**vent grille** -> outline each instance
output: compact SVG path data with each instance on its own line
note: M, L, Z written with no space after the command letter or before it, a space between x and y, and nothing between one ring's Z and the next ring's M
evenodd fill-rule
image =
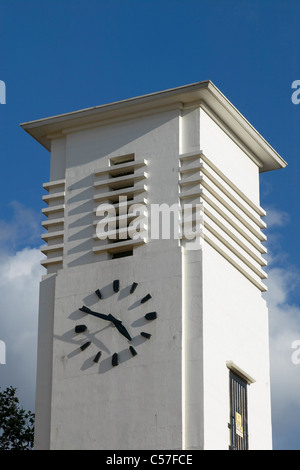
M267 251L262 244L267 238L261 231L267 226L261 218L266 215L265 211L254 203L223 173L215 166L204 153L188 154L180 156L180 166L179 197L182 208L187 202L202 204L203 223L201 229L201 238L215 249L262 291L267 291L266 287L262 282L267 276L263 268L267 263L263 256Z
M44 183L43 188L49 193L43 197L43 201L47 204L48 207L42 209L42 212L48 219L42 222L42 226L46 229L46 233L42 234L42 240L47 243L41 248L41 252L46 255L46 259L40 262L44 267L52 270L52 272L62 267L64 242L64 221L65 199L65 180L60 180Z
M146 214L139 211L135 212L136 207L133 206L139 203L141 209L146 207L146 181L147 177L145 160L135 160L134 154L111 158L109 166L101 170L95 172L94 193L95 212L96 216L94 223L95 228L93 252L96 254L105 252L110 254L112 259L134 255L133 254L134 247L145 243L146 225Z

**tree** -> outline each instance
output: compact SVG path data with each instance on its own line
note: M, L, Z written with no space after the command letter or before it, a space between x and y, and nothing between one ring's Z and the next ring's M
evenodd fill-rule
M24 410L19 404L19 400L16 395L16 389L12 387L8 387L3 391L0 390L0 450L33 450L34 426L34 414L30 411Z

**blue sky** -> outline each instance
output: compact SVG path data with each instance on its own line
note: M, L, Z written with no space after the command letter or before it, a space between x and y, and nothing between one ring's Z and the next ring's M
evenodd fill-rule
M40 228L43 189L41 184L49 180L49 154L20 128L19 123L210 79L288 163L287 169L263 174L261 178L261 205L268 210L269 287L270 319L274 449L300 449L300 365L291 364L291 340L300 339L300 225L299 217L300 180L300 106L292 103L292 82L300 78L300 2L295 0L79 0L0 0L0 79L6 83L6 105L0 104L0 151L1 161L0 184L0 338L7 343L7 365L0 365L0 386L18 386L24 405L33 408L35 364L33 358L36 332L38 281L42 271L39 265ZM17 333L19 348L11 346L16 331L13 326L12 307L21 320Z

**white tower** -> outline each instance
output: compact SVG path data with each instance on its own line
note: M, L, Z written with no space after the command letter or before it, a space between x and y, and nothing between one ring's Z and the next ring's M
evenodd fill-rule
M50 180L45 185L43 251L47 258L42 262L47 272L41 281L36 402L36 449L272 449L269 369L268 310L262 295L265 285L264 211L259 204L259 173L285 167L284 161L209 80L191 85L23 124L23 128L51 153ZM165 223L167 210L176 218L176 207L182 210L188 207L190 228L198 227L199 206L202 219L196 237L170 235L164 238L156 234L157 222L153 220L153 209L160 209ZM128 229L144 215L148 216L139 223L140 237L133 237ZM103 226L112 234L116 228L117 238L98 238ZM109 204L109 214L103 212L103 204ZM134 213L134 204L139 204L139 211ZM179 224L184 220L181 212Z

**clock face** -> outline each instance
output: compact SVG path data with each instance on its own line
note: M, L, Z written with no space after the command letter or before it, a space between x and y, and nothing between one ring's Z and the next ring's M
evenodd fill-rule
M97 321L100 328L101 341L105 341L105 331L106 327L111 327L119 340L120 350L124 351L125 346L131 358L138 354L137 347L140 343L140 339L146 340L150 340L151 335L147 329L147 325L157 318L157 314L154 310L144 314L143 323L143 328L137 333L133 327L132 319L126 318L126 313L118 311L118 302L115 302L115 311L111 312L105 311L105 296L99 288L93 293L97 302L97 308L93 306L93 310L84 305L78 309L82 314L82 322L74 327L76 335L82 336L82 343L80 347L81 352L94 347L94 355L93 362L97 364L102 360L102 355L103 351L99 349L95 350L95 345L91 339L93 336L87 325L88 321L83 321L93 316ZM119 349L110 353L111 367L115 367L122 363L122 359ZM111 283L109 296L113 295L117 295L120 290L120 280L115 280ZM140 297L136 304L136 306L149 302L153 297L149 293ZM138 283L134 282L127 287L128 296L138 292ZM136 323L141 324L139 314L139 321ZM110 351L108 344L106 348ZM144 326L146 327L144 332Z

